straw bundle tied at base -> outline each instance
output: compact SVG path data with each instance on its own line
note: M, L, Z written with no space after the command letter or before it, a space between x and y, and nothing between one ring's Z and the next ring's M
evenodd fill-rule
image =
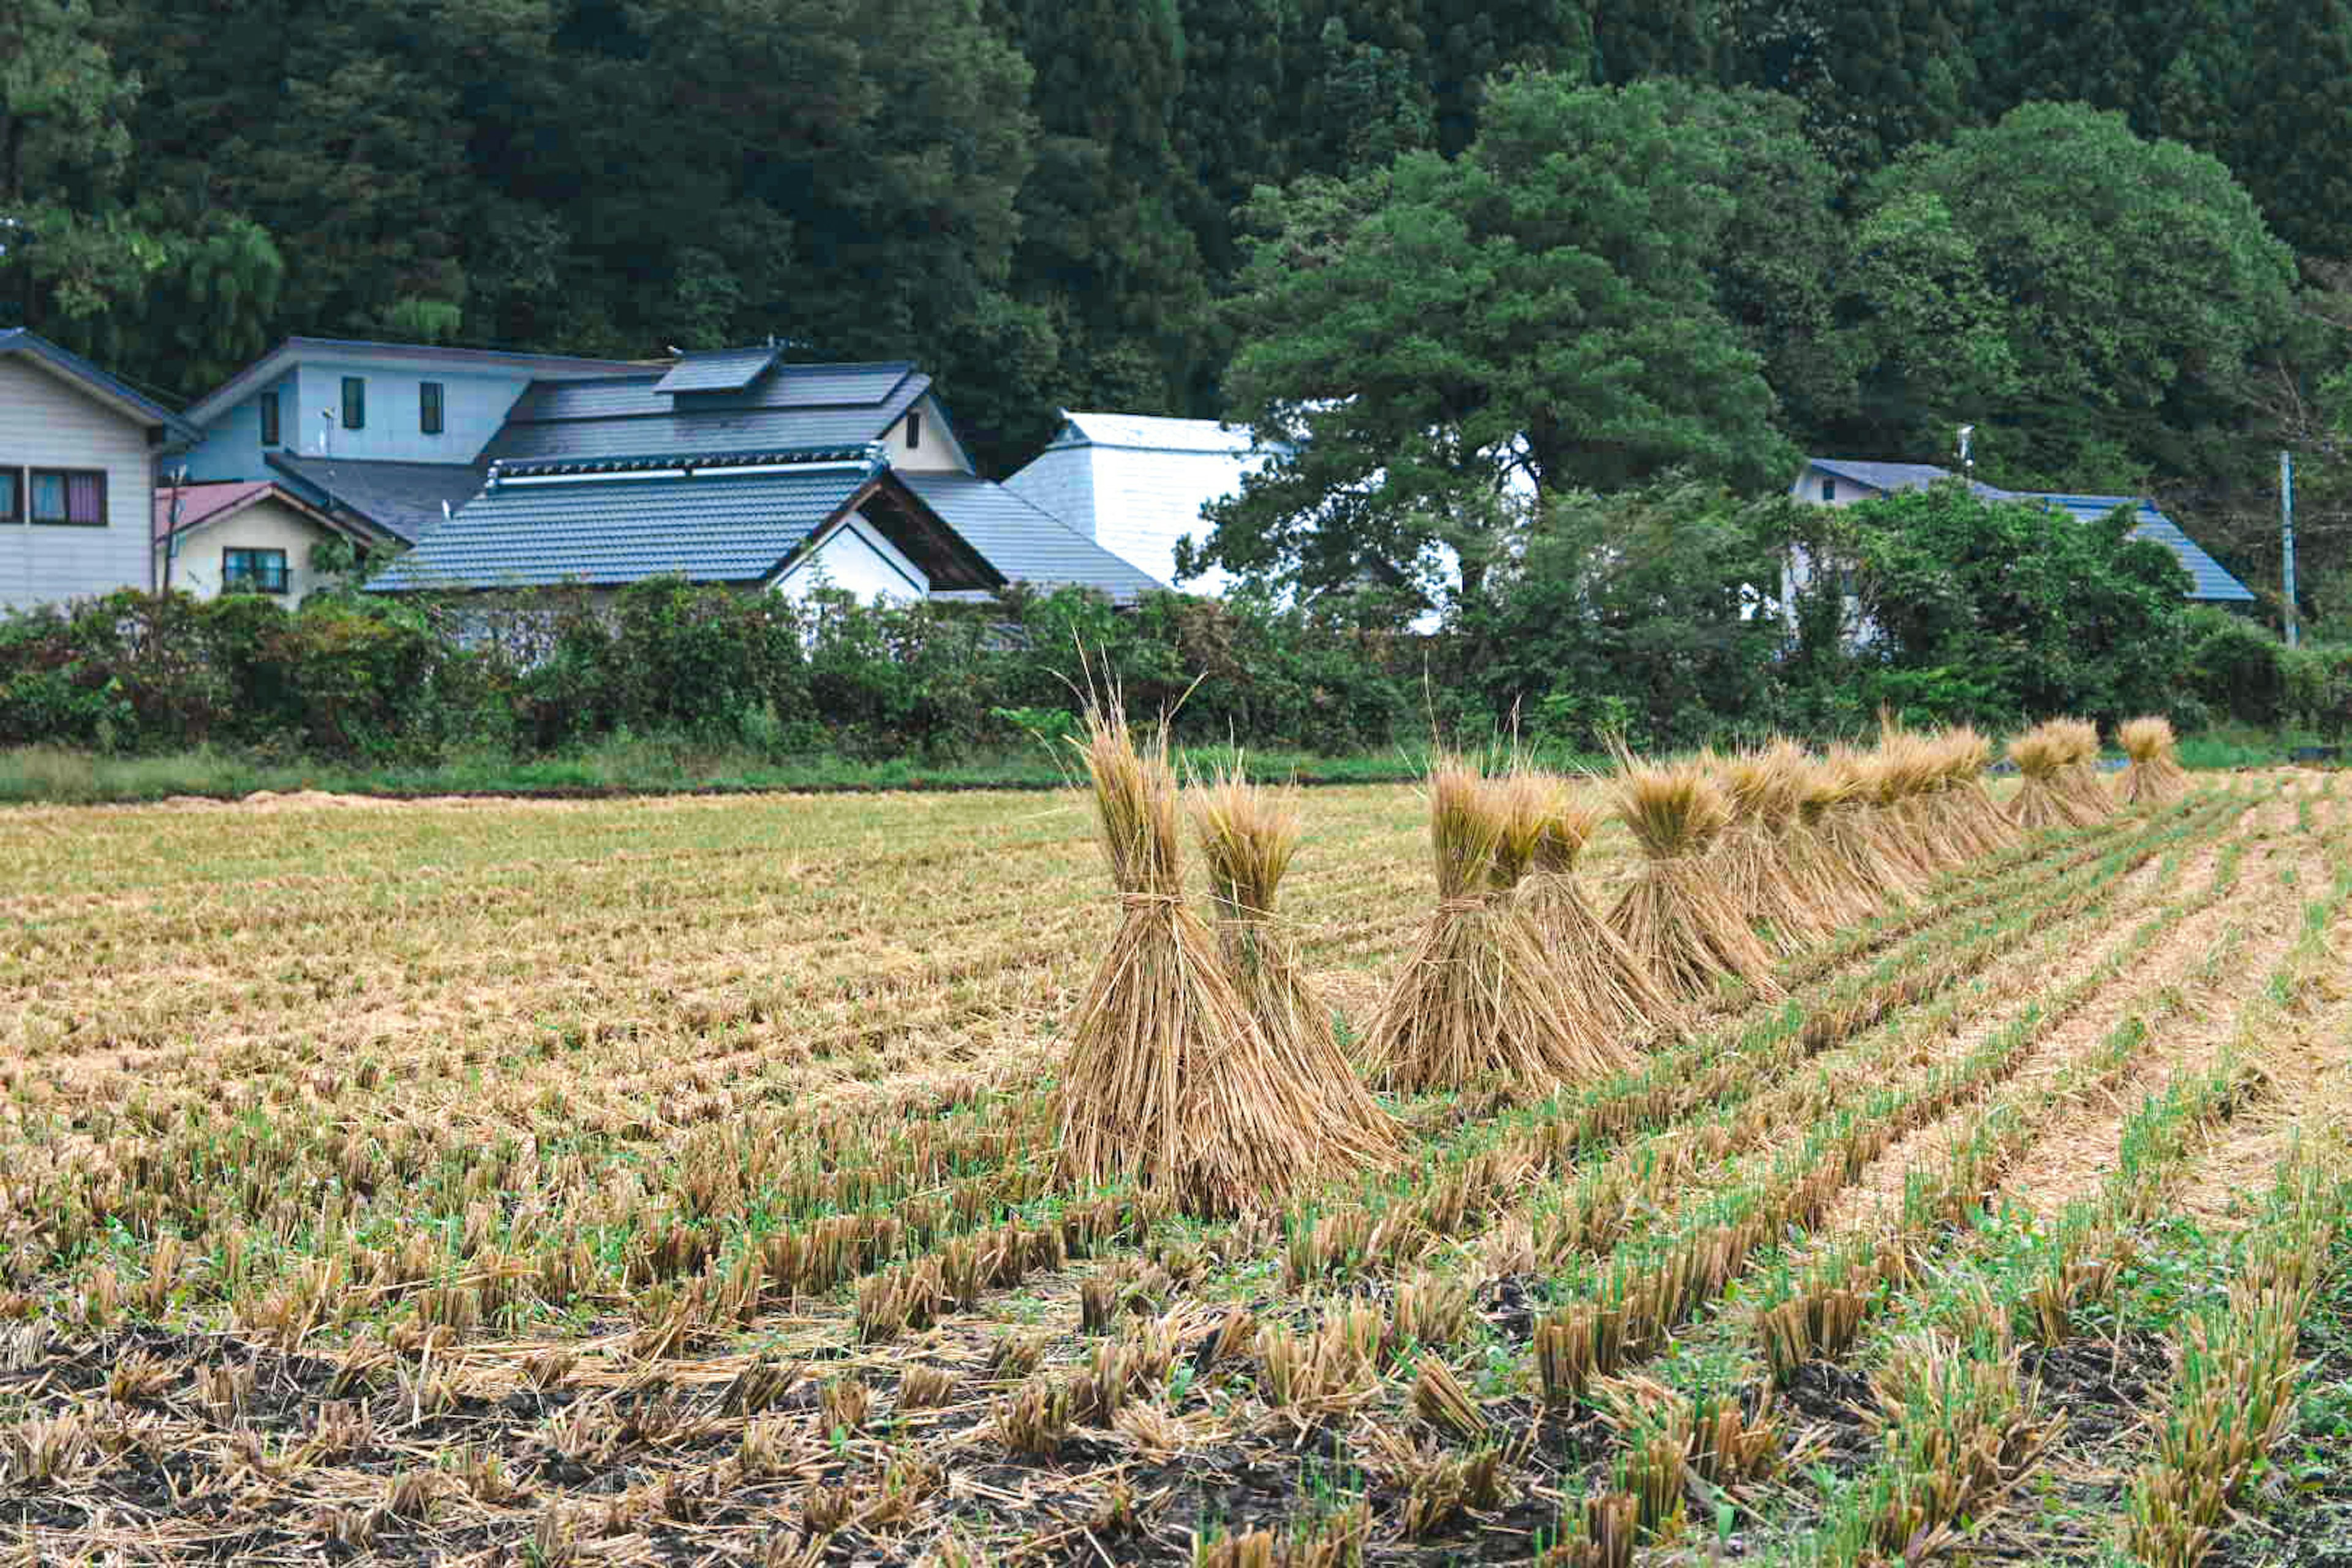
M2065 751L2065 762L2059 773L2059 786L2074 804L2084 826L2102 820L2114 810L2115 802L2097 777L2096 765L2101 752L2097 725L2084 720L2063 719L2051 721Z
M1717 871L1731 900L1750 925L1768 928L1769 946L1784 955L1799 951L1834 930L1791 879L1785 849L1786 835L1796 814L1799 781L1784 753L1743 751L1724 761L1717 770L1731 812L1716 855Z
M1622 1069L1632 1064L1632 1054L1577 1014L1526 914L1507 895L1532 858L1537 833L1528 820L1517 820L1500 793L1457 759L1441 759L1429 776L1431 828L1439 903L1374 1017L1362 1048L1375 1083L1408 1093L1499 1079L1537 1097Z
M1721 979L1741 980L1761 999L1777 1000L1786 994L1771 973L1772 960L1725 889L1706 854L1727 823L1730 809L1723 793L1700 764L1643 765L1622 752L1615 789L1618 810L1645 856L1639 872L1610 915L1610 925L1674 997L1693 1004L1714 996Z
M1879 781L1870 758L1847 747L1833 747L1822 765L1840 782L1840 795L1822 813L1817 829L1827 847L1844 862L1859 883L1869 889L1874 908L1917 899L1926 880L1900 857L1891 853L1880 824L1876 798Z
M2021 774L2021 788L2011 803L2011 817L2020 829L2031 832L2051 828L2085 826L2098 816L2085 810L2073 791L2065 787L2064 773L2074 750L2074 742L2058 729L2059 721L2052 720L2011 737L2006 752Z
M2118 800L2126 805L2161 804L2179 797L2189 786L2189 775L2177 758L2177 737L2168 720L2160 716L2146 716L2127 721L2118 728L2118 741L2129 759L2117 784Z
M1519 906L1539 934L1572 1008L1590 1017L1603 1037L1639 1042L1679 1033L1683 1024L1679 1008L1662 985L1592 908L1574 878L1575 862L1598 825L1599 813L1575 799L1562 780L1549 777L1529 789L1539 824L1531 866L1517 894Z
M1942 732L1936 740L1943 784L1941 797L1956 837L1969 846L1972 858L1991 854L2017 841L2018 828L1991 797L1985 781L1985 769L1991 757L1991 742L1970 726L1959 726Z
M1382 1126L1363 1124L1360 1085L1318 1080L1270 1046L1233 984L1213 935L1181 900L1176 790L1163 724L1139 751L1122 716L1090 707L1082 753L1094 787L1102 840L1122 905L1118 931L1080 1003L1060 1090L1059 1169L1066 1181L1087 1186L1127 1181L1170 1193L1193 1212L1217 1214L1276 1205L1298 1183L1353 1170L1385 1158L1391 1147Z
M1307 982L1289 942L1273 921L1276 894L1301 837L1299 816L1291 798L1247 782L1237 766L1192 791L1192 819L1208 868L1219 944L1235 987L1272 1051L1294 1077L1328 1088L1332 1107L1344 1123L1385 1146L1393 1144L1398 1131L1392 1120L1361 1084L1337 1040L1333 1012Z
M1795 781L1796 813L1783 841L1783 860L1788 879L1807 908L1815 910L1826 929L1833 930L1867 920L1878 911L1881 893L1876 886L1864 882L1853 865L1823 836L1829 812L1850 799L1854 784L1849 777L1813 760L1793 742L1780 742L1769 749Z

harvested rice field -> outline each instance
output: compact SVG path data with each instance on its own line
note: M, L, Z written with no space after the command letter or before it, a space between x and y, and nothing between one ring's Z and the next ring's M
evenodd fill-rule
M1769 966L1688 991L1670 1028L1586 1032L1575 1082L1380 1072L1362 1047L1447 988L1428 976L1488 913L1470 860L1440 898L1423 791L1348 787L1302 795L1295 858L1255 867L1270 914L1247 938L1341 1018L1333 1039L1378 1103L1343 1102L1366 1153L1252 1200L1194 1203L1106 1145L1102 1181L1066 1170L1061 1079L1116 932L1172 921L1150 877L1112 887L1088 794L375 804L327 797L0 814L0 1563L892 1563L1336 1568L1360 1563L2352 1563L2352 786L2326 772L2204 775L2110 810L2068 798L1993 848L1884 799L1887 889L1873 911L1816 867L1817 900L1723 938ZM1594 782L1526 807L1528 874L1575 878L1590 929L1620 916L1645 944L1716 920L1744 796L1661 770L1654 799ZM1521 974L1510 1017L1540 1019L1560 996ZM1214 910L1188 821L1182 867L1192 905ZM1685 813L1629 833L1618 809Z

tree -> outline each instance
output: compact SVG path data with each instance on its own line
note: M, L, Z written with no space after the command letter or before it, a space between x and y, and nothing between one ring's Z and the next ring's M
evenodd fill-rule
M1487 603L1465 613L1457 626L1472 653L1464 674L1496 715L1517 711L1523 723L1550 738L1598 751L1606 730L1617 726L1641 749L1698 744L1737 716L1761 729L1772 706L1773 663L1782 639L1778 621L1758 612L1759 594L1776 582L1784 540L1786 498L1745 501L1720 488L1671 476L1656 485L1608 497L1580 489L1558 497L1537 517L1490 586Z
M2295 281L2292 255L2268 231L2252 200L2217 160L2175 142L2137 139L2118 115L2073 105L2031 104L1943 146L1916 148L1866 188L1847 309L1866 348L1865 439L1887 454L1941 450L1950 424L1978 423L1988 467L2014 482L2124 488L2154 472L2180 472L2184 450L2239 425L2251 404L2252 365L2286 329Z
M1496 85L1477 139L1455 162L1417 152L1351 180L1308 179L1253 205L1261 230L1232 311L1242 338L1228 383L1233 411L1288 449L1217 512L1205 556L1240 574L1292 571L1312 591L1370 581L1398 589L1427 584L1448 546L1458 556L1462 596L1475 601L1519 495L1618 488L1680 465L1738 482L1766 482L1788 468L1760 361L1720 306L1715 272L1719 240L1737 208L1728 130L1750 122L1733 108L1663 84L1598 89L1539 72Z
M2174 554L2161 544L2130 539L2131 514L2124 509L2091 523L2034 501L1988 501L1953 479L1926 489L1879 498L1834 512L1836 554L1853 563L1856 592L1875 636L1863 652L1879 673L1877 690L1901 705L2000 721L2074 711L2111 718L2166 708L2189 580Z

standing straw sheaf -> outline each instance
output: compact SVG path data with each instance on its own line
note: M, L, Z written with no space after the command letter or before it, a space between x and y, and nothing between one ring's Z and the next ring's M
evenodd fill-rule
M1717 773L1730 806L1730 817L1716 854L1720 877L1733 902L1742 910L1748 924L1769 931L1769 945L1782 955L1793 953L1835 929L1790 879L1785 839L1797 814L1801 781L1784 752L1742 751L1721 763Z
M1333 1012L1307 982L1288 940L1273 921L1276 890L1301 838L1301 824L1294 798L1247 782L1236 765L1191 792L1193 825L1208 869L1219 943L1234 984L1275 1056L1291 1077L1328 1088L1329 1097L1348 1124L1388 1145L1396 1138L1393 1121L1360 1081L1335 1037Z
M1878 885L1867 880L1832 839L1832 813L1846 806L1859 786L1853 775L1814 760L1793 743L1778 742L1769 752L1790 773L1795 787L1796 814L1784 838L1783 856L1789 880L1808 907L1819 912L1822 923L1832 930L1866 921L1878 911L1883 894Z
M1307 1077L1269 1044L1233 984L1213 936L1181 900L1177 795L1164 722L1139 750L1122 716L1090 704L1081 752L1093 785L1103 847L1120 898L1120 923L1079 1005L1061 1087L1059 1165L1065 1180L1087 1187L1126 1181L1171 1194L1194 1213L1220 1214L1276 1205L1302 1181L1360 1168L1390 1152L1381 1128L1366 1128L1357 1109L1360 1089Z
M2024 831L2087 826L2097 817L2084 807L2073 791L2066 786L2065 773L2078 750L2078 741L2063 731L2061 721L2048 721L2013 736L2007 745L2007 756L2018 767L2021 785L2011 805L2012 819Z
M1538 931L1572 1009L1590 1019L1601 1037L1637 1043L1674 1034L1681 1028L1680 1010L1661 984L1591 906L1575 879L1575 863L1598 826L1601 813L1575 798L1562 779L1541 776L1526 789L1537 830L1532 865L1517 895L1520 909Z
M1832 747L1820 766L1838 781L1838 798L1822 812L1818 829L1825 845L1844 862L1856 880L1868 890L1874 908L1918 898L1926 879L1901 857L1891 850L1881 824L1878 803L1882 793L1880 768L1874 758L1842 745Z
M1938 763L1943 784L1942 797L1954 837L1968 845L1971 857L1991 854L2016 841L2019 830L1993 799L1985 783L1985 769L1993 752L1990 742L1970 726L1961 725L1943 731L1937 739Z
M1537 1097L1626 1068L1632 1057L1570 1005L1533 925L1507 894L1532 861L1540 833L1526 813L1458 759L1444 758L1433 767L1429 782L1432 844L1439 903L1368 1030L1363 1051L1375 1083L1405 1092L1456 1088L1496 1078Z
M2097 779L2096 766L2101 748L2097 725L2086 720L2062 719L2050 721L2065 752L2065 761L2059 775L2059 786L2074 803L2085 824L2101 820L2114 810L2115 802Z
M1610 915L1609 924L1675 998L1693 1004L1713 997L1725 978L1743 981L1758 997L1775 1001L1785 994L1771 972L1772 957L1747 923L1746 913L1734 903L1707 852L1730 821L1729 801L1701 763L1643 765L1622 752L1613 790L1619 814L1644 854L1643 865Z
M2118 741L2129 760L2118 782L2118 799L2126 805L2161 804L2179 797L2189 786L2189 775L2178 760L2176 733L2168 718L2150 715L2126 721L2118 729Z

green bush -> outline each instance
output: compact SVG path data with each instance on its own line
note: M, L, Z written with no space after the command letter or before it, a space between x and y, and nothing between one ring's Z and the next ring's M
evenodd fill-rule
M2283 722L2286 698L2285 647L2283 640L2266 627L2237 613L2207 605L2187 608L2182 616L2181 692L2206 710L2182 715L2176 702L2174 716L2185 730L2205 727L2200 721L2230 721L2268 729Z

